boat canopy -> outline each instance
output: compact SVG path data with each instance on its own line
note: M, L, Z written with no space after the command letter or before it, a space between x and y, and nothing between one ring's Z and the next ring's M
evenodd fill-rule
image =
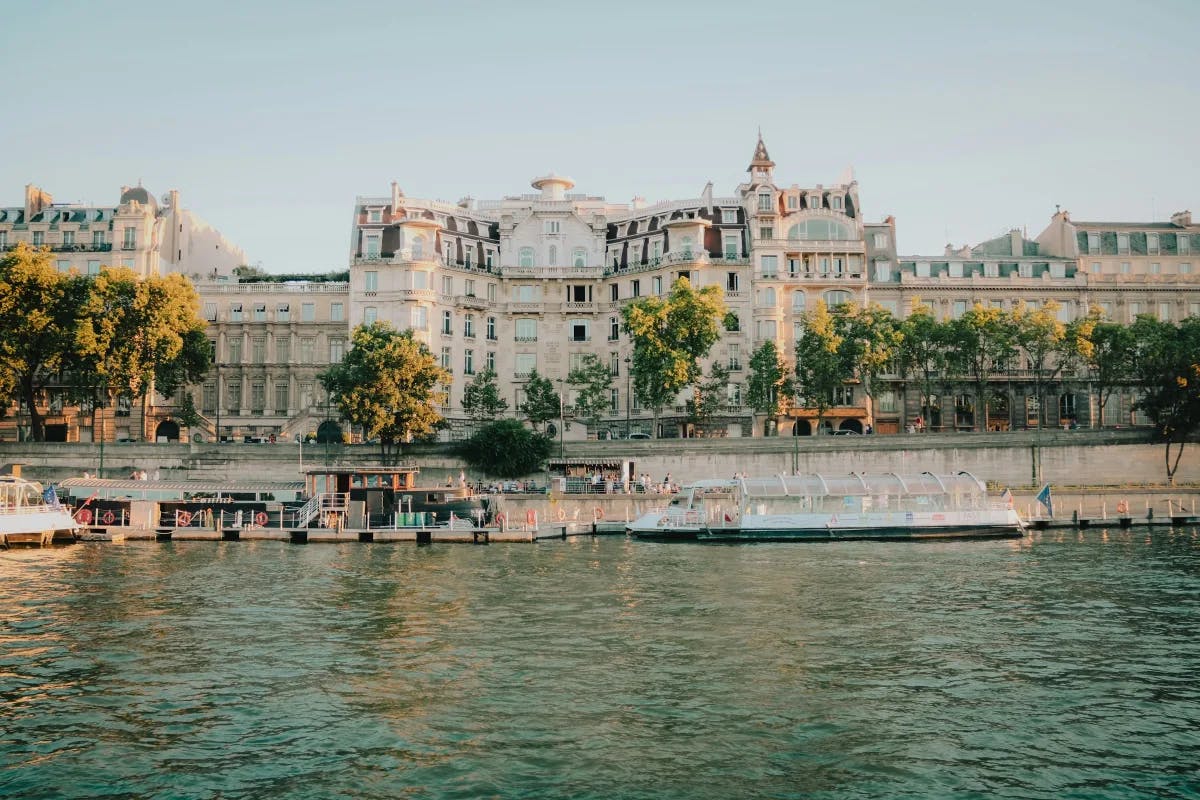
M13 476L0 476L0 508L9 509L17 509L25 507L35 507L43 504L43 490L41 484Z
M93 494L102 499L134 498L160 500L183 499L197 495L231 496L260 498L283 496L292 499L302 492L303 482L230 481L163 481L124 479L68 478L58 484L70 491L73 497L87 496Z
M925 472L916 474L890 473L834 475L811 474L745 478L741 480L746 497L772 497L795 496L821 497L826 496L880 496L899 497L917 495L986 495L986 486L968 471L949 475L941 475Z

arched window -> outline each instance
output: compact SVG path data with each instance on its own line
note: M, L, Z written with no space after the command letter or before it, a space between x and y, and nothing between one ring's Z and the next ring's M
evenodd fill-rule
M806 308L806 295L804 291L797 290L792 292L792 312L804 312Z
M851 296L850 292L842 290L831 290L824 294L823 299L828 307L833 308L837 306L851 301Z
M519 251L519 266L524 267L532 267L533 263L534 251L532 247L522 247Z
M847 240L855 238L850 228L832 219L810 219L792 226L788 232L788 240Z
M548 264L551 266L557 266L557 249L556 245L550 245L548 252Z
M573 255L573 265L576 267L582 267L586 266L586 252L584 248L575 248Z

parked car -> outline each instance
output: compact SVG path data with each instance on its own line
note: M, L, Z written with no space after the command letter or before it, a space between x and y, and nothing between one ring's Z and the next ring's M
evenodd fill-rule
M837 436L860 435L859 432L851 429L838 429L831 434Z
M627 437L627 439L632 440L648 440L652 438L649 434L640 432L631 432Z

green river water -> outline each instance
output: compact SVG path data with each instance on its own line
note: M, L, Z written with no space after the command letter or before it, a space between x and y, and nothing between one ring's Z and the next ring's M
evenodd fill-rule
M645 543L611 536L529 545L294 545L273 542L79 545L47 551L0 551L0 797L309 798L674 798L795 797L1115 798L1200 796L1200 531L1045 531L1022 540L717 546Z

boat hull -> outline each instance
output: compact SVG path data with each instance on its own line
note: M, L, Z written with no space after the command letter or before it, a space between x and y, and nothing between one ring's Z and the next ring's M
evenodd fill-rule
M769 528L658 529L644 529L630 528L629 532L638 538L659 541L692 541L725 542L748 541L799 541L806 542L868 540L882 541L899 540L1010 538L1020 538L1024 533L1017 525L996 526L961 525L935 528L923 527L833 528L799 528L791 529Z

